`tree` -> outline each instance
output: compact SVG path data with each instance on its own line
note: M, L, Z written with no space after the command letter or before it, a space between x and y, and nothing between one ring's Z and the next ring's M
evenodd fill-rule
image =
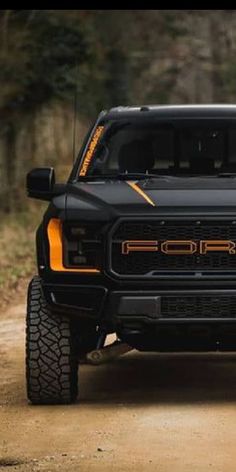
M14 206L14 198L16 154L16 139L25 117L33 119L36 112L53 98L64 101L73 94L77 82L79 97L81 101L86 99L83 92L83 83L87 79L84 66L90 62L94 62L94 53L88 41L83 19L83 14L78 12L73 16L69 12L19 10L15 11L0 11L0 20L2 28L2 44L0 52L0 86L2 91L0 97L0 115L2 126L2 132L1 137L5 145L5 174L8 197L5 201L5 210L12 210Z

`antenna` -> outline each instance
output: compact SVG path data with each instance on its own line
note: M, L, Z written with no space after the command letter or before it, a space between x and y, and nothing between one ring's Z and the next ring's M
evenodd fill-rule
M75 147L76 143L76 119L77 111L78 93L78 86L77 81L78 73L78 65L76 62L75 71L75 85L74 104L74 114L73 133L73 152L72 150L73 156L73 164L75 163L76 155L76 151Z

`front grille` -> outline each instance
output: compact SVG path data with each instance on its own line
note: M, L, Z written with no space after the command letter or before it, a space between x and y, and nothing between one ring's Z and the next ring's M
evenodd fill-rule
M189 271L196 272L222 271L229 270L236 271L236 255L223 251L215 252L209 252L203 255L198 252L191 254L181 254L173 255L165 254L159 251L155 252L131 252L128 254L122 254L122 242L132 240L158 240L160 244L165 241L170 240L190 240L199 243L200 240L227 240L236 242L236 221L203 221L157 220L131 220L121 222L115 230L112 237L111 258L111 265L112 271L119 275L136 276L154 276L160 273L176 271L177 272Z
M161 317L164 318L236 318L236 296L219 296L221 297L213 296L161 296Z

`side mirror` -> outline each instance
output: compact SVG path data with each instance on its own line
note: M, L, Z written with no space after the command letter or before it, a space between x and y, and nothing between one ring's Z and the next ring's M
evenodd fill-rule
M53 195L53 191L55 183L55 173L54 168L50 167L38 168L33 169L27 174L26 181L26 185L27 193L28 197L44 200L48 200L50 201Z

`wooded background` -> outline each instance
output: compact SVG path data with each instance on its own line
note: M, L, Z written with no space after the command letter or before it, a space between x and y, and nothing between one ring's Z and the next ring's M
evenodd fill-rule
M81 140L89 125L101 109L117 105L188 103L236 103L236 10L0 10L0 180L0 210L5 214L25 210L27 203L25 192L25 174L33 166L54 165L61 180L66 180L72 160L72 148L75 86L78 93L76 150L80 147Z

